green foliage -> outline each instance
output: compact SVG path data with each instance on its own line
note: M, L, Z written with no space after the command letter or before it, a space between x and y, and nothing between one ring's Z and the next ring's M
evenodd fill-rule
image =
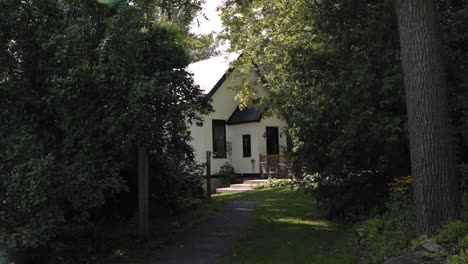
M461 173L461 189L466 193L468 193L468 164L464 163L460 165ZM465 198L466 200L466 197Z
M468 250L461 250L459 255L450 256L447 261L448 264L468 264Z
M9 259L8 261L8 256L5 250L1 249L0 250L0 263L3 264L10 264Z
M176 162L183 165L178 167L177 164L160 163L155 159L151 167L153 172L150 177L150 207L152 212L156 215L160 215L177 214L196 207L201 204L201 200L204 196L204 191L202 185L203 173L205 166L203 165L194 165L189 162L179 161ZM137 183L135 181L135 192Z
M371 214L376 205L384 202L385 198L386 180L383 175L377 173L367 172L359 172L344 171L331 174L317 174L312 184L303 184L302 186L306 192L310 193L316 200L316 204L322 216L328 219L338 219L349 222L355 222L363 219Z
M436 237L437 241L452 246L458 243L464 236L468 235L468 227L467 223L461 220L453 220L442 226L442 227L437 233Z
M381 215L378 215L356 225L355 229L357 233L357 237L355 243L368 251L369 259L370 263L377 263L385 257L401 252L408 247L409 243L415 236L415 226L416 222L414 205L409 195L398 193L394 193L388 203L387 201L387 212Z
M401 68L397 59L399 46L397 28L395 15L387 10L393 10L393 1L376 1L357 3L342 1L289 2L279 0L275 1L251 1L247 2L227 1L223 18L228 28L228 36L235 48L244 49L242 60L247 63L253 60L263 66L261 69L271 95L269 100L287 119L297 152L307 157L311 168L321 172L331 168L341 169L345 166L353 170L386 169L395 168L388 163L400 162L403 171L408 168L404 119L405 112Z
M464 192L463 194L462 192L462 203L461 218L464 219L466 220L464 221L468 221L468 192Z
M464 235L466 236L462 239L461 239L460 243L460 247L463 249L468 249L468 235Z
M265 189L281 187L288 186L292 186L293 183L292 183L290 179L283 179L269 178L267 181L256 186L255 189Z
M460 245L460 251L459 255L455 255L451 256L447 259L447 263L450 264L468 264L468 235L467 235L461 240Z
M353 1L337 0L309 1L260 0L248 1L227 0L223 9L222 18L226 28L225 38L230 39L233 49L243 49L243 55L239 63L245 71L251 69L253 60L259 66L269 97L264 99L271 105L270 110L280 112L287 120L295 154L303 157L311 171L319 172L324 183L319 185L317 190L324 188L323 193L327 203L334 203L332 195L326 198L326 193L337 191L355 192L352 196L358 197L361 190L357 186L363 184L359 177L351 177L350 173L356 175L365 174L373 176L364 192L370 196L372 192L378 199L369 199L364 211L357 210L367 215L373 207L383 207L388 188L382 188L395 177L410 174L410 165L407 132L407 122L398 30L393 0ZM467 69L468 55L464 51L468 43L465 27L468 22L468 5L466 0L452 2L439 1L438 6L442 21L445 53L447 59L452 123L457 128L459 161L468 158L468 125ZM244 97L252 96L251 85L246 84L241 90L241 102L249 102ZM340 184L342 180L347 187L333 189L330 182ZM338 204L342 203L340 195L335 195Z
M233 167L227 162L225 162L220 168L220 170L216 174L215 176L222 178L222 182L225 184L229 184L236 183L238 178Z
M187 47L191 61L195 62L219 55L221 55L217 49L220 42L215 41L213 34L209 34L207 35L195 35L187 39Z
M136 146L145 146L156 164L168 164L177 168L191 168L193 152L186 142L190 137L186 123L200 121L200 115L209 112L209 103L185 69L190 60L180 41L185 33L175 26L169 26L171 9L163 11L162 2L132 1L133 6L122 0L111 6L88 0L55 1L4 1L0 5L0 125L0 241L17 248L37 247L46 244L56 233L59 225L87 219L91 209L100 207L108 200L127 188L122 169L129 166L136 155ZM196 2L184 1L187 7ZM165 1L174 4L178 1Z
M270 95L268 99L273 111L277 111L286 117L296 154L302 156L311 171L317 171L321 174L318 190L324 188L317 202L336 203L336 208L347 208L339 206L348 199L340 199L345 195L359 197L361 190L358 186L365 185L362 199L351 199L356 202L364 201L365 205L353 212L367 214L374 207L382 207L387 191L383 186L396 175L409 175L409 156L406 129L406 116L402 73L399 58L398 30L392 1L378 0L368 2L332 1L294 2L278 0L272 1L263 0L238 2L228 0L223 11L223 21L227 27L226 35L234 49L244 49L240 63L247 69L253 60L259 65ZM250 94L247 85L240 91L245 97ZM325 214L348 218L348 214ZM332 202L332 196L339 200ZM343 182L345 187L337 187ZM362 178L369 180L367 184Z

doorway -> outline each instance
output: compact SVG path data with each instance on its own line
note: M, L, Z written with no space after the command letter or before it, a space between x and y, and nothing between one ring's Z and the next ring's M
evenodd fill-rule
M278 135L279 135L278 131L278 127L266 127L266 139L267 151L267 155L275 155L279 154L279 139Z

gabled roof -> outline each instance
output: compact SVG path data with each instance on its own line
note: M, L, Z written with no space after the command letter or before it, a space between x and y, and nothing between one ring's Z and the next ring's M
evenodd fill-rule
M241 54L240 52L233 52L208 59L196 62L191 64L187 67L188 71L193 73L194 82L209 96L212 96L225 80L228 74L234 69L230 67L230 63L238 59Z
M188 71L193 73L194 81L209 97L213 96L226 79L230 72L234 71L234 67L230 67L230 63L242 56L242 52L235 52L223 55L222 55L205 60L193 63L188 66ZM241 111L238 105L227 121L227 125L232 125L253 122L258 122L261 120L263 112L267 109L266 105L261 105L254 108L250 108L242 110ZM260 102L260 98L252 100L254 104L258 104ZM259 68L255 65L257 70Z
M250 108L242 110L240 110L239 106L238 106L227 121L227 125L232 125L245 123L254 122L260 122L263 112L267 109L266 105L263 104L255 108ZM258 104L260 101L260 99L257 99L253 100L254 104Z

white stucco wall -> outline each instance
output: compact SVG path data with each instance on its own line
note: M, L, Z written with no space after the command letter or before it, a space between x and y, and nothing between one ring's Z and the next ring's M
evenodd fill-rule
M227 121L236 108L238 104L235 98L238 92L232 88L242 84L242 79L237 70L230 73L225 81L212 97L212 106L215 111L205 118L204 131L204 143L206 147L206 151L213 151L212 128L212 120L218 119ZM226 162L231 163L228 154L226 158L213 158L211 163L212 173L218 172L221 166ZM231 132L226 125L226 141L229 142L232 135L232 130Z
M259 165L258 161L259 153L259 122L248 123L227 126L230 131L230 136L229 140L232 144L231 164L235 169L237 173L259 173ZM242 136L250 133L251 139L251 157L243 157L243 151ZM253 170L252 167L251 159L255 159L255 163Z
M237 70L235 70L230 73L225 81L212 97L212 106L215 111L204 117L205 121L203 127L198 127L195 125L190 126L193 139L190 143L195 150L196 158L197 161L202 163L206 162L206 151L213 151L212 132L212 120L217 119L227 121L236 108L238 104L234 97L237 95L237 91L232 88L241 85L243 81ZM211 172L216 173L225 162L230 162L229 156L227 154L227 158L213 158L211 162ZM231 132L226 125L226 142L230 141Z
M192 141L188 143L193 147L195 156L195 160L200 163L202 163L206 162L206 152L207 150L205 146L205 129L202 127L195 125L197 124L191 124L189 128L191 133L192 139Z

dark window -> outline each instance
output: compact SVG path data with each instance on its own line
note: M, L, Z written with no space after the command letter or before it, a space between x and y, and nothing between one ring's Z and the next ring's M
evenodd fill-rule
M213 144L213 157L216 158L226 158L226 135L225 124L225 120L212 120Z
M244 135L242 136L243 144L243 157L251 157L251 136L249 133L248 135Z

